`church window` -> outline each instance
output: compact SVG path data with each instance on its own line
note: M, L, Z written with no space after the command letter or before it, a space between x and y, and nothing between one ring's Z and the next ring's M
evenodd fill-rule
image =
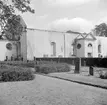
M92 44L90 43L89 42L88 47L92 47Z
M81 44L77 44L77 49L80 49L81 48Z
M99 43L98 48L98 53L101 53L101 45Z

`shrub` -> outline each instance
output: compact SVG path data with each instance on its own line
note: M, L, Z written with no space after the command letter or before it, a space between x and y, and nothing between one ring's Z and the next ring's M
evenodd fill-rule
M33 61L31 62L18 61L7 61L5 62L0 62L0 63L10 65L15 66L28 67L34 67L34 62Z
M100 78L103 79L107 79L107 71L101 71L99 74Z
M33 80L34 78L33 72L29 69L27 68L17 67L13 66L15 67L8 66L8 68L4 68L0 69L0 71L1 81L5 81L3 82L10 81L20 81Z
M37 65L35 66L36 72L48 74L48 73L61 72L69 72L70 70L70 68L68 64L63 63L59 63L53 64L55 63L51 64L43 64Z
M37 64L57 64L57 62L53 61L37 61Z

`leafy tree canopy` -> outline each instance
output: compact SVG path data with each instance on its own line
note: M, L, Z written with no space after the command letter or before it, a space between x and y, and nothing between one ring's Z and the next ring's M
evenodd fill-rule
M22 32L22 24L21 26L20 21L19 17L15 14L15 9L16 9L22 12L22 13L27 12L35 13L34 12L34 8L33 10L30 6L30 0L0 0L0 23L2 36L5 35L8 40L14 40L12 39L14 35L15 36L20 36Z
M94 32L95 31L97 36L103 36L107 37L107 24L106 23L102 23L100 24L95 26Z

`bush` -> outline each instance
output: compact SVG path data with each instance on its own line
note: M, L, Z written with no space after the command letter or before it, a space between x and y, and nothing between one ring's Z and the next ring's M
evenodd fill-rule
M33 67L37 64L36 63L40 65L41 64L56 64L56 62L52 61L36 61L38 62L34 61L26 61L28 62L20 61L3 61L5 62L0 62L1 65L5 64L5 65L18 66L22 67L26 67L35 68Z
M107 71L101 71L99 74L101 79L107 79Z
M53 61L37 61L37 64L57 64L57 62Z
M9 68L5 68L7 67L1 69L0 67L0 71L1 81L7 82L5 81L20 81L33 80L34 78L33 72L29 69L27 68L17 67L13 66L15 67L7 66Z
M8 61L4 62L0 62L0 64L5 64L15 66L28 67L34 67L34 66L36 62L32 61L27 62L21 61Z
M48 73L61 72L69 72L70 70L70 68L68 64L63 63L59 63L53 64L55 63L51 64L43 64L37 65L35 66L36 72L48 74Z

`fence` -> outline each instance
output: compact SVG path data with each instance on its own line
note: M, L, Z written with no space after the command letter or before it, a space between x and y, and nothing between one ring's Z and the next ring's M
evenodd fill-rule
M81 66L92 66L99 67L103 67L107 68L107 58L80 58L81 60ZM75 59L77 58L37 58L34 60L41 61L54 61L63 63L67 63L70 64L75 65Z
M107 68L107 58L80 58L81 60L81 66L89 66L102 67ZM42 58L35 58L34 56L34 61L53 61L62 63L66 63L70 64L75 65L75 61L77 61L75 59L77 58L57 58L59 57L55 58L46 58L40 57ZM22 59L21 59L22 61L24 60ZM13 61L12 58L11 60ZM17 61L17 60L16 59L16 61Z

